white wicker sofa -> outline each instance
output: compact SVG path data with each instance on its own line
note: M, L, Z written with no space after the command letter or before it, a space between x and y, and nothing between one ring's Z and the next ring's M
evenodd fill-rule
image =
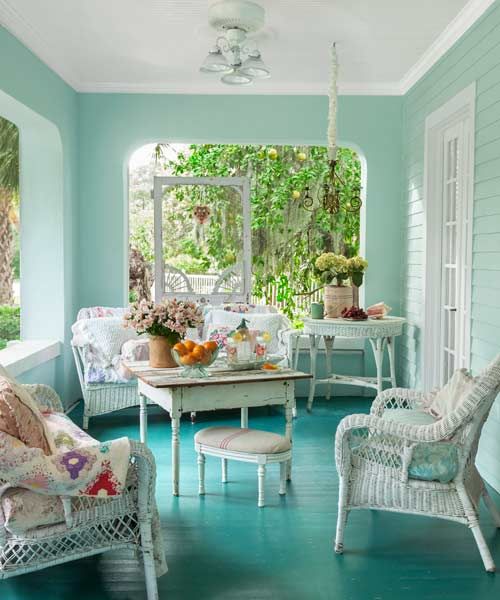
M0 479L0 580L88 556L119 548L138 550L143 554L148 600L158 600L156 577L167 570L163 551L154 495L156 474L155 461L150 451L142 444L130 441L130 459L123 492L118 495L105 496L71 495L61 496L47 490L38 493L34 484L29 487L16 487L4 477ZM108 443L103 445L80 431L63 413L63 408L56 392L46 385L24 385L26 389L44 414L58 419L58 429L66 421L68 426L63 432L59 431L61 445L75 444L73 451L60 450L50 457L55 463L73 453L92 448L105 455ZM18 441L19 452L24 452L24 445ZM0 460L8 460L4 455Z
M415 425L384 419L384 413L395 409L418 410L429 400L424 394L410 390L397 388L384 391L373 402L370 415L362 414L349 415L340 422L335 439L336 464L340 479L339 500L335 551L342 554L344 547L344 531L348 514L353 509L377 509L435 517L451 520L467 525L472 531L486 570L495 571L495 565L479 525L478 509L481 496L490 511L496 526L500 528L500 515L475 466L475 461L481 430L500 388L500 355L476 379L472 390L450 414L428 425ZM441 449L446 444L456 447L457 467L452 479L446 482L415 479L409 473L415 451Z
M101 415L139 405L136 379L129 379L126 372L120 368L123 344L136 341L138 337L134 330L124 328L122 320L127 308L90 307L81 309L73 326L72 348L83 397L84 405L83 428L87 430L90 417ZM147 357L140 356L148 347L138 343L137 354L123 357L140 360Z

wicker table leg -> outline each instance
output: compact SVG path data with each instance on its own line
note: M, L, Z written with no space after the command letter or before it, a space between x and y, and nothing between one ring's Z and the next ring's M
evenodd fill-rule
M395 360L395 356L394 337L387 337L387 345L389 357L390 367L391 386L396 388L396 381Z
M333 373L332 360L333 347L335 336L324 336L326 366L327 378ZM329 380L327 384L326 396L326 400L330 400L331 394L331 383Z
M307 411L311 412L314 399L316 378L316 368L317 346L317 336L313 334L309 334L310 344L310 370L312 377L310 384L309 395L307 405Z

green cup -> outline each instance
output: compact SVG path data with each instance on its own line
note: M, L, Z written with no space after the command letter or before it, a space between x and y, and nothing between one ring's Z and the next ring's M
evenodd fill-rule
M323 303L313 302L311 305L310 314L312 319L323 319L324 317L324 307Z

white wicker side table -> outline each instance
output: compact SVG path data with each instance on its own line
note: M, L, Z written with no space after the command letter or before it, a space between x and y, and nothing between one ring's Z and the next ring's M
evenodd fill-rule
M307 409L311 412L316 384L328 384L337 383L367 387L376 389L379 394L382 390L384 381L391 382L392 387L396 387L394 337L402 334L405 319L400 317L386 317L380 320L354 321L343 319L317 319L305 318L304 323L304 333L309 335L310 343L311 381ZM356 377L334 374L332 366L332 354L335 337L354 338L368 338L374 353L377 377ZM322 336L325 344L328 376L323 379L316 379L316 360L319 342ZM387 346L390 365L390 377L383 377L383 363L384 351Z

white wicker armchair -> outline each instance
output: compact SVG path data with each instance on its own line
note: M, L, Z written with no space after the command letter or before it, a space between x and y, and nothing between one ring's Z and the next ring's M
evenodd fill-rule
M86 336L74 335L72 342L72 350L84 401L83 428L87 431L90 417L97 416L140 405L136 380L89 383L85 377L92 364L89 358L95 352L99 353L99 347L95 340L90 341ZM73 326L73 330L80 325L99 319L106 319L119 330L124 329L121 320L127 309L119 307L114 308L108 307L91 307L80 309L76 322ZM119 349L116 358L118 358Z
M335 444L336 464L340 479L339 500L335 547L337 553L343 553L344 530L349 510L363 508L384 510L438 517L465 524L471 529L487 571L495 571L495 565L479 525L478 507L481 496L490 511L496 526L500 528L500 515L475 466L475 461L481 430L500 388L500 355L477 379L473 389L458 408L449 415L429 425L411 425L381 418L384 411L394 409L418 409L425 397L422 393L401 388L390 389L379 394L373 403L370 415L362 414L349 415L341 421L337 430ZM408 471L416 445L452 442L457 447L458 469L452 481L444 483L409 478Z
M141 552L144 564L148 600L158 599L155 560L161 571L166 571L163 552L158 549L161 538L154 497L156 470L154 458L148 448L139 443L131 441L130 464L126 481L126 491L120 495L107 497L69 496L61 497L64 509L64 521L48 525L37 526L22 533L14 533L6 526L0 504L0 580L110 550L127 547ZM40 406L49 408L56 412L64 412L56 391L46 385L28 385L24 386ZM0 480L0 496L9 489L9 481Z

